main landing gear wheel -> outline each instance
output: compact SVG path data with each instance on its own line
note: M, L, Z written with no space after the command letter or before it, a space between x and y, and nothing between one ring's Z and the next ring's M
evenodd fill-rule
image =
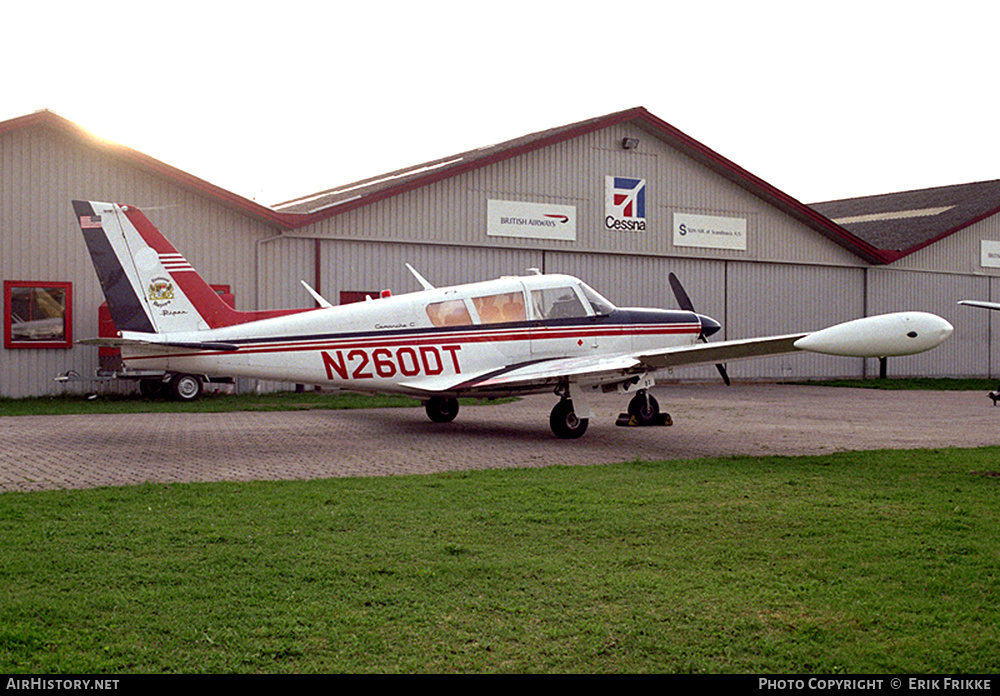
M571 399L562 399L552 410L550 417L550 426L554 434L561 439L575 439L581 437L587 429L590 420L583 418L576 416Z
M447 423L453 421L457 416L459 409L459 404L457 399L453 398L438 397L434 397L425 402L425 409L427 414L431 421L438 423Z
M172 398L177 401L186 402L191 402L196 400L202 395L203 385L201 380L197 375L185 374L178 374L171 379L169 387Z
M643 426L656 424L660 415L659 405L656 399L650 394L644 390L640 390L630 402L628 406L628 413L635 419L638 424Z

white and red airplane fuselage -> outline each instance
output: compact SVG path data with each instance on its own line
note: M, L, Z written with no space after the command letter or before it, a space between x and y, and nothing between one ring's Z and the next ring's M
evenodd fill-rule
M424 397L431 389L443 395L461 395L467 383L515 369L558 359L628 355L667 346L690 345L720 329L713 319L686 311L618 309L576 278L562 275L529 275L379 298L352 304L323 308L214 329L158 334L159 351L147 343L122 343L122 358L131 367L172 372L249 377L376 393L401 393ZM500 396L540 390L538 385L498 385L493 393L480 385L478 396ZM140 338L134 333L122 331L122 338Z
M196 398L204 375L244 377L363 392L408 394L422 399L432 420L446 422L456 417L459 396L486 397L553 391L561 397L549 421L557 437L574 438L584 434L591 412L586 396L594 389L634 394L627 411L641 424L657 423L660 409L647 389L655 383L656 370L689 364L716 363L728 383L723 362L805 350L838 355L878 357L918 353L942 343L953 330L941 317L921 312L904 312L865 318L813 332L708 343L706 339L721 329L718 321L695 312L675 277L670 279L681 310L618 308L574 276L539 273L436 289L414 272L424 290L335 307L309 288L319 308L241 312L227 305L136 207L74 200L73 206L120 336L83 342L119 347L126 366L172 374L172 391L180 398Z

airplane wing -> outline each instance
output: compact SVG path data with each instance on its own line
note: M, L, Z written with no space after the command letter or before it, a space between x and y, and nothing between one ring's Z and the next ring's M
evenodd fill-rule
M531 391L565 382L587 385L612 384L632 376L667 368L688 365L720 363L804 351L851 357L881 357L917 354L938 345L950 335L953 329L949 323L937 316L921 312L900 312L854 320L813 332L666 347L613 356L560 358L513 366L473 376L445 377L401 385L419 394L444 393L487 396Z
M809 334L791 335L669 347L657 350L611 356L559 358L518 365L458 380L452 377L435 382L424 380L403 386L416 391L427 393L441 392L480 395L533 390L556 385L562 382L574 382L591 385L621 381L631 376L669 367L700 364L711 364L798 351L793 342Z
M1000 310L1000 303L997 303L985 301L963 300L958 302L958 304L963 305L994 310Z
M705 363L723 363L736 360L763 357L792 352L797 352L804 349L795 346L795 342L809 335L808 332L779 336L737 340L714 343L700 343L692 345L647 352L638 356L643 365L651 369L656 369Z

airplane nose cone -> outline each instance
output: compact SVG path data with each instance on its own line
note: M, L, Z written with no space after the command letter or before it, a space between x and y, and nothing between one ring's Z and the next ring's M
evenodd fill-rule
M698 315L702 327L701 331L703 336L708 337L713 335L722 329L721 324L712 318L705 315Z

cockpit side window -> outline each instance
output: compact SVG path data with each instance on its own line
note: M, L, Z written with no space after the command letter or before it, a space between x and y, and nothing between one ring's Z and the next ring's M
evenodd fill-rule
M433 325L438 327L451 326L463 326L472 324L472 318L465 304L464 300L458 299L429 304L426 308L426 312Z
M586 317L588 313L572 287L565 287L561 288L555 288L532 290L531 294L532 304L536 319L548 319Z
M483 324L524 321L526 317L523 294L519 292L513 292L472 298L473 304Z

